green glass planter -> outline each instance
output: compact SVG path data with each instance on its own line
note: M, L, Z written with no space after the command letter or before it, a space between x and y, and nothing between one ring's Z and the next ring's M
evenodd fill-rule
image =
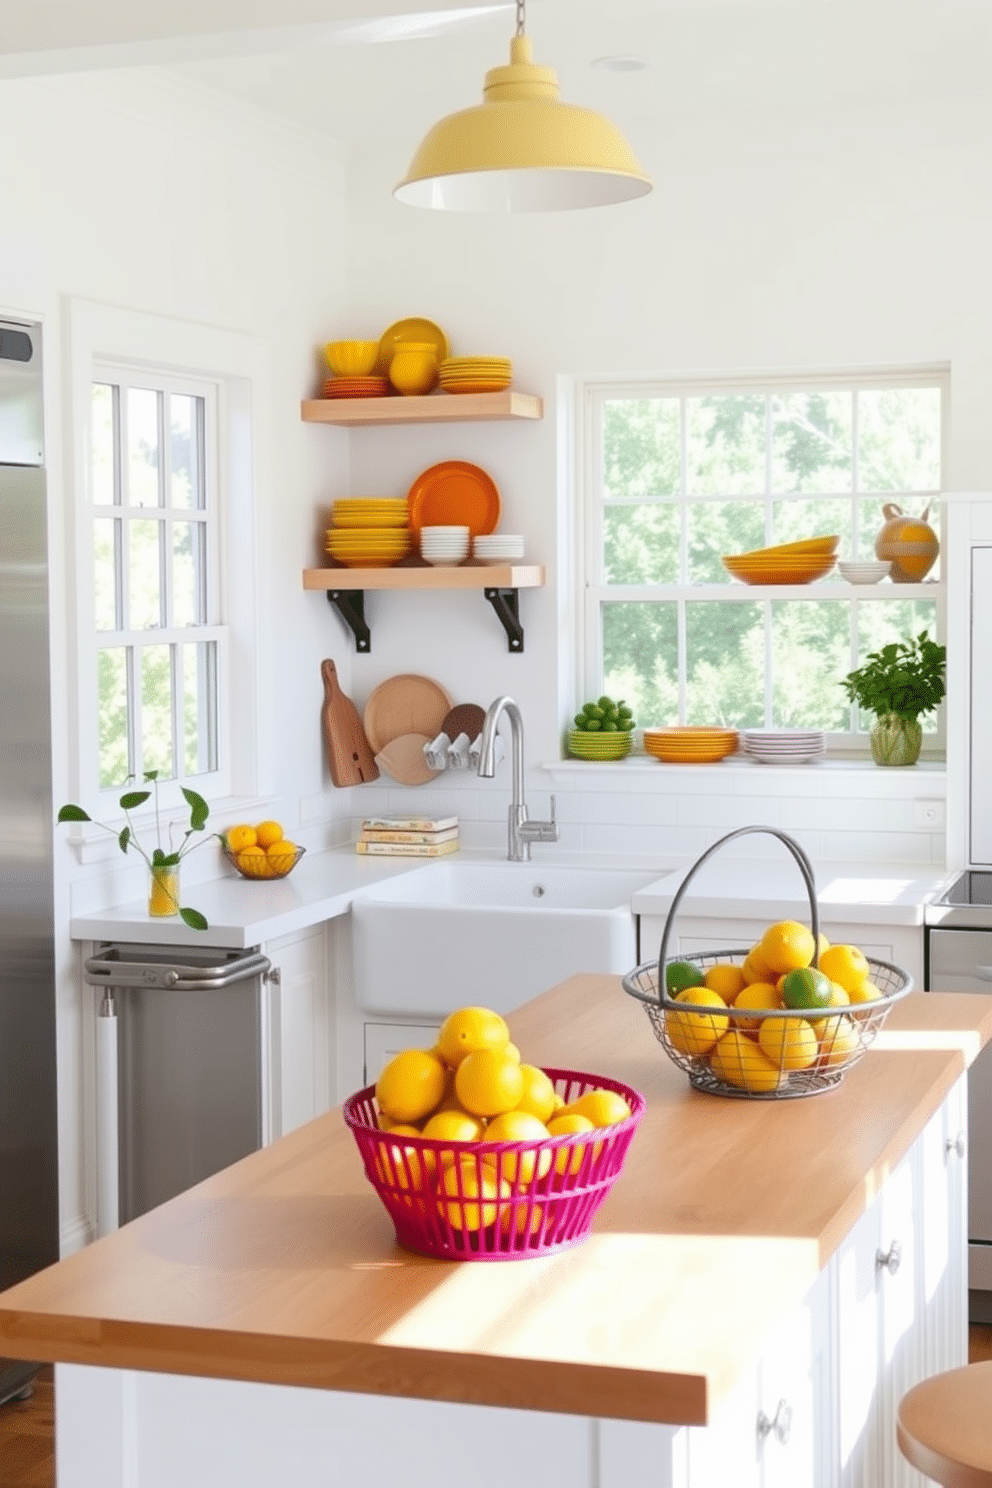
M895 714L886 714L878 717L870 733L870 741L872 756L876 764L888 766L912 766L918 761L922 744L923 729L918 720L907 720Z

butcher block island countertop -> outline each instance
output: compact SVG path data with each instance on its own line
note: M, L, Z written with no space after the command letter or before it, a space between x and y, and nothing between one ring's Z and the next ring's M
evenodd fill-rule
M750 1363L771 1321L799 1301L992 1032L992 999L980 996L912 994L894 1008L875 1046L834 1092L794 1101L731 1100L695 1093L655 1040L644 1011L612 976L580 975L555 987L509 1017L512 1034L528 1061L615 1076L643 1092L649 1104L618 1183L600 1210L590 1238L560 1255L500 1264L444 1263L404 1252L360 1164L357 1148L338 1111L330 1112L59 1264L0 1295L0 1355L135 1370L669 1423L706 1423L712 1403Z

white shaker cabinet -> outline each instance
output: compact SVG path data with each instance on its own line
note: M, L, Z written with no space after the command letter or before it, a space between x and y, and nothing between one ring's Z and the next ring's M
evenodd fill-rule
M263 1143L267 1144L329 1109L335 1103L332 1072L334 1028L326 928L322 923L303 932L267 941L261 948L271 961L271 968L264 978L262 1004L262 1111Z

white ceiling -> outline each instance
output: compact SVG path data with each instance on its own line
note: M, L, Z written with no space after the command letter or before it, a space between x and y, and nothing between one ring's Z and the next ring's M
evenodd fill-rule
M429 123L444 113L480 102L485 69L507 61L514 9L495 0L171 0L167 8L125 0L34 0L3 19L0 29L0 76L140 65L164 66L189 82L353 143L409 141L411 149ZM538 61L557 70L564 99L608 112L628 133L635 149L652 126L685 115L788 109L798 105L830 108L966 95L987 97L992 66L992 4L987 0L528 0L527 23ZM594 59L615 53L641 55L649 65L641 72L616 73L591 68Z

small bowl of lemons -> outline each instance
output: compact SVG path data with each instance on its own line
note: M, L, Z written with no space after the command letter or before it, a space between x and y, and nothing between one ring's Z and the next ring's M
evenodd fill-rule
M273 820L267 820L255 825L239 824L226 830L221 837L223 855L242 877L255 880L273 880L287 877L307 850L286 838L281 824Z

